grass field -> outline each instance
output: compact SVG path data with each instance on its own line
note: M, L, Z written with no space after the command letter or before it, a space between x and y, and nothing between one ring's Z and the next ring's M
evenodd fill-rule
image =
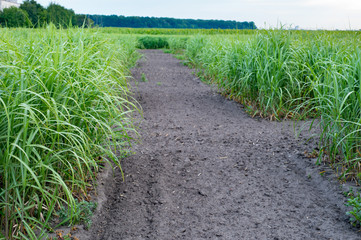
M117 29L113 28L97 29L80 29L58 30L51 26L44 29L0 29L0 207L1 237L38 239L47 231L52 231L54 219L59 219L59 210L63 209L61 222L70 224L82 219L82 204L89 203L88 194L96 174L105 161L111 161L120 167L120 158L129 153L131 142L130 133L135 131L131 114L139 108L130 97L130 91L128 83L129 69L139 57L136 48L164 48L174 52L182 51L188 64L199 69L201 77L217 85L224 95L245 105L250 114L280 120L285 118L298 119L312 118L319 119L321 129L319 161L329 161L344 179L361 180L361 37L360 32L333 32L268 30L270 31L240 30Z

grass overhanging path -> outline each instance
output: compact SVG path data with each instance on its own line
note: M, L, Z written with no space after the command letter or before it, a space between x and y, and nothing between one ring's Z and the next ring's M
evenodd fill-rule
M330 172L321 177L318 168L314 164L314 160L305 156L304 151L311 152L316 145L314 141L304 142L309 133L303 133L297 141L294 137L291 122L272 122L252 118L243 111L240 105L221 96L209 86L204 84L192 74L192 70L182 65L177 59L158 50L143 50L144 57L132 71L137 82L137 99L144 109L144 119L141 126L142 143L135 147L136 154L125 159L122 166L125 172L125 183L119 171L105 186L107 200L103 208L95 216L89 239L265 239L359 239L361 236L351 227L345 214L344 198L338 184L329 180Z

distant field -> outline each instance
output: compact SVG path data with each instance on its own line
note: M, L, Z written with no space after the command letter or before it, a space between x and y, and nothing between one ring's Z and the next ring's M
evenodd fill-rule
M238 30L216 29L171 29L137 28L111 28L107 27L109 28L95 28L90 30L90 31L106 33L117 34L129 34L152 35L190 35L201 34L205 35L230 34L253 34L257 32L257 30Z

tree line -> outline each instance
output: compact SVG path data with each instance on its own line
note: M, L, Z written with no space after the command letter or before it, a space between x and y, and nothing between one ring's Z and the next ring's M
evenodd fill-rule
M66 28L70 26L80 26L90 27L94 26L105 27L118 27L141 28L182 28L205 29L256 29L256 26L254 22L243 22L219 20L206 20L184 19L167 18L145 17L131 17L112 15L94 15L76 14L72 9L68 9L56 3L52 3L46 8L34 0L25 0L20 6L19 8L14 7L3 9L0 13L0 26L7 27L40 27L52 23L59 27Z
M94 23L96 25L103 27L118 27L141 28L176 28L207 29L256 29L256 26L254 22L243 22L220 20L215 20L183 19L167 18L145 17L131 17L112 15L87 15Z

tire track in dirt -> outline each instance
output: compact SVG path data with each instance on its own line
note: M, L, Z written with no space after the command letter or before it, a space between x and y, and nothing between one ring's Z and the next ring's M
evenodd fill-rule
M316 141L312 140L306 144L303 138L295 139L290 122L278 123L251 118L242 110L240 105L224 98L191 74L193 72L171 56L156 50L142 51L145 56L133 70L134 78L139 81L136 97L144 109L144 120L141 125L142 143L134 147L136 154L125 159L122 165L125 172L125 182L122 182L121 174L117 171L113 180L109 178L106 189L107 201L94 218L93 228L87 234L89 239L263 239L360 239L361 235L351 228L345 215L344 198L337 183L319 175L313 159L304 158L303 151L312 151ZM140 82L143 73L147 76L148 82Z

